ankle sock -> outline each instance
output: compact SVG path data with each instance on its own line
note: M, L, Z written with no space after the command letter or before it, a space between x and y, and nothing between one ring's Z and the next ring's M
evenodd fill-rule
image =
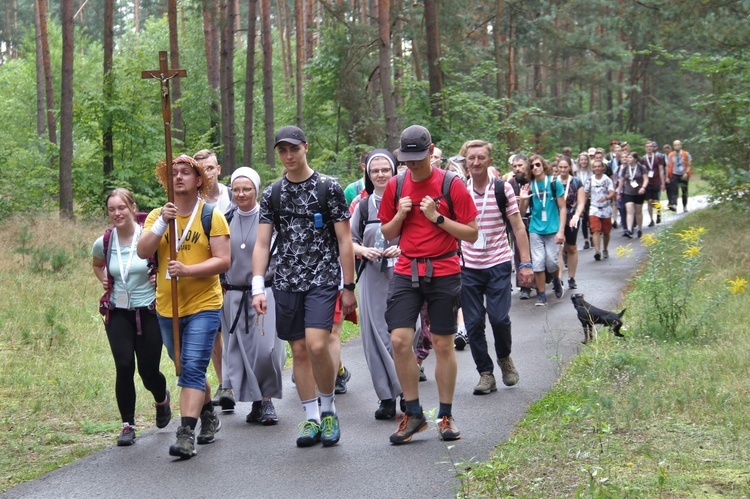
M452 403L448 404L440 402L439 405L438 414L437 418L441 418L444 416L452 417Z
M320 423L320 410L318 404L317 398L308 400L302 401L302 405L305 412L306 418L307 420L311 420Z
M327 413L327 412L335 414L336 412L335 407L335 403L334 399L335 399L334 393L326 394L321 393L320 396L321 403L320 408L320 413Z
M423 413L422 408L418 399L410 401L408 400L405 401L406 409L406 413L409 415L419 415Z
M187 417L181 417L181 426L185 427L189 427L191 430L195 430L198 420L197 418Z

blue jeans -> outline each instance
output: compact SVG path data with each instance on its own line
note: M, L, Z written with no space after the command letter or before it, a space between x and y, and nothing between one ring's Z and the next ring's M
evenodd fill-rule
M206 381L206 374L211 355L216 334L220 326L220 310L208 310L179 318L180 342L180 374L177 385L184 388L192 388L205 391ZM164 345L167 349L169 357L174 361L174 345L172 327L172 319L158 315L159 324Z
M511 294L512 288L510 280L512 267L510 262L504 262L487 269L475 269L463 268L461 274L462 283L461 294L461 302L465 325L469 339L469 345L478 373L494 372L494 364L488 352L488 346L485 334L485 315L489 316L494 338L496 355L498 359L508 357L511 353L511 322L509 315L511 304Z

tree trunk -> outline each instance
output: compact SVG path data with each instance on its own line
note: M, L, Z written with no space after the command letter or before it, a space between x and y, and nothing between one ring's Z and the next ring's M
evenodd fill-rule
M295 77L296 81L296 123L298 127L303 128L303 74L305 33L304 14L304 0L295 0L295 28L296 50L296 73Z
M229 173L233 172L236 166L236 148L235 109L233 64L234 54L234 21L235 13L234 4L236 0L227 0L222 6L222 19L220 59L221 72L222 126L223 150L222 165Z
M398 146L399 140L399 133L393 96L391 77L390 48L390 4L389 0L378 0L377 8L380 46L379 51L380 81L383 99L383 106L385 118L386 142L388 150L393 150Z
M45 82L45 93L47 121L47 128L49 143L57 145L57 136L55 114L54 87L51 67L47 25L47 5L46 0L36 0L38 5L42 52ZM52 154L50 158L50 165L54 168L56 161L57 154Z
M73 146L73 74L74 52L74 0L61 0L62 40L62 52L61 107L60 116L61 126L60 149L59 184L59 209L61 218L73 219L73 199L72 176Z
M181 105L179 102L181 98L181 91L180 78L176 78L171 81L171 89L172 107L172 137L178 143L178 147L181 148L185 147L184 141L185 137ZM167 0L170 54L170 68L174 70L180 68L177 23L177 13L176 0Z
M45 132L45 114L44 91L44 69L42 52L41 31L39 19L39 11L38 2L35 0L34 5L35 42L36 52L36 85L37 107L37 136L42 137Z
M211 139L211 143L213 147L219 146L221 142L221 113L219 96L221 89L219 65L219 47L217 18L218 16L215 0L203 0L203 14L204 42L206 57L207 77L210 88L209 97L209 122L212 129Z
M394 106L398 109L403 106L403 94L402 90L403 74L403 37L402 39L403 25L401 14L403 7L402 0L394 0L391 4L392 9L395 18L394 29L392 36L394 70L393 68L394 91Z
M293 56L292 46L291 42L292 20L290 19L288 1L282 0L281 3L283 12L284 26L286 33L286 57L284 61L284 64L287 69L288 80L285 85L289 89L288 94L290 98L295 92L295 82L293 64L292 60Z
M244 122L243 165L252 165L253 147L254 82L255 64L255 56L256 36L257 0L249 0L248 24L246 58L245 109Z
M493 45L496 69L496 95L498 99L502 99L505 95L504 91L505 77L501 68L503 64L502 41L503 34L501 28L501 23L504 5L504 0L496 0L495 19L492 27L493 39ZM502 111L500 118L502 121Z
M285 39L288 34L286 31L286 26L282 8L279 0L275 0L277 16L277 20L281 53L282 71L283 83L282 90L284 91L284 95L287 96L289 76L287 72L286 59L286 46Z
M429 91L431 106L431 116L438 117L443 116L444 110L441 94L443 87L443 77L439 62L440 54L440 46L438 22L438 9L437 0L424 0L424 14L426 30L427 52L429 87Z
M265 149L266 163L275 169L274 138L274 112L272 66L272 47L270 13L270 0L261 0L261 39L263 55L263 83L264 103Z
M111 113L107 111L111 103L113 95L113 75L112 71L113 59L113 38L114 16L114 0L104 0L104 26L103 49L103 96L105 111L103 115L102 129L103 153L103 172L106 190L107 179L113 170L113 131L112 126Z
M136 33L140 32L140 0L134 0L133 2L134 20L134 30Z
M313 56L314 31L314 0L305 0L305 27L306 25L305 34L305 61L307 62L311 60Z

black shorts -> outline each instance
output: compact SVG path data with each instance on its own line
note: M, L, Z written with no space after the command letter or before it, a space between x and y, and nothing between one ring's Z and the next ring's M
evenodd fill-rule
M293 341L303 339L307 328L331 330L333 323L335 308L339 293L337 286L320 286L311 288L305 292L293 292L273 290L275 302L276 320L276 329L278 337L285 341Z
M648 200L659 201L661 197L661 189L659 185L647 185L645 195L645 199Z
M566 219L566 225L564 230L565 244L569 246L575 246L577 243L577 237L579 229L581 222L580 222L573 228L570 227Z
M419 277L419 287L413 288L410 276L396 274L390 282L389 287L385 317L389 331L400 328L414 328L423 303L427 301L431 333L438 335L451 335L456 333L457 325L457 312L460 307L461 279L459 274L431 278L430 283L426 282L424 277Z
M623 194L622 196L622 200L623 204L629 203L633 203L637 205L641 205L644 203L645 199L645 194L643 195L635 195Z

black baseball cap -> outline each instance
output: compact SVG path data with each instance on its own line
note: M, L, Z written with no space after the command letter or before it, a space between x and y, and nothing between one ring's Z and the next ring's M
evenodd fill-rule
M275 135L275 143L274 148L278 146L279 143L286 142L296 145L307 142L304 132L296 126L289 125L280 128Z
M418 125L412 125L401 132L400 141L400 147L397 154L399 162L414 161L421 161L429 154L429 150L432 143L431 134L425 127Z

